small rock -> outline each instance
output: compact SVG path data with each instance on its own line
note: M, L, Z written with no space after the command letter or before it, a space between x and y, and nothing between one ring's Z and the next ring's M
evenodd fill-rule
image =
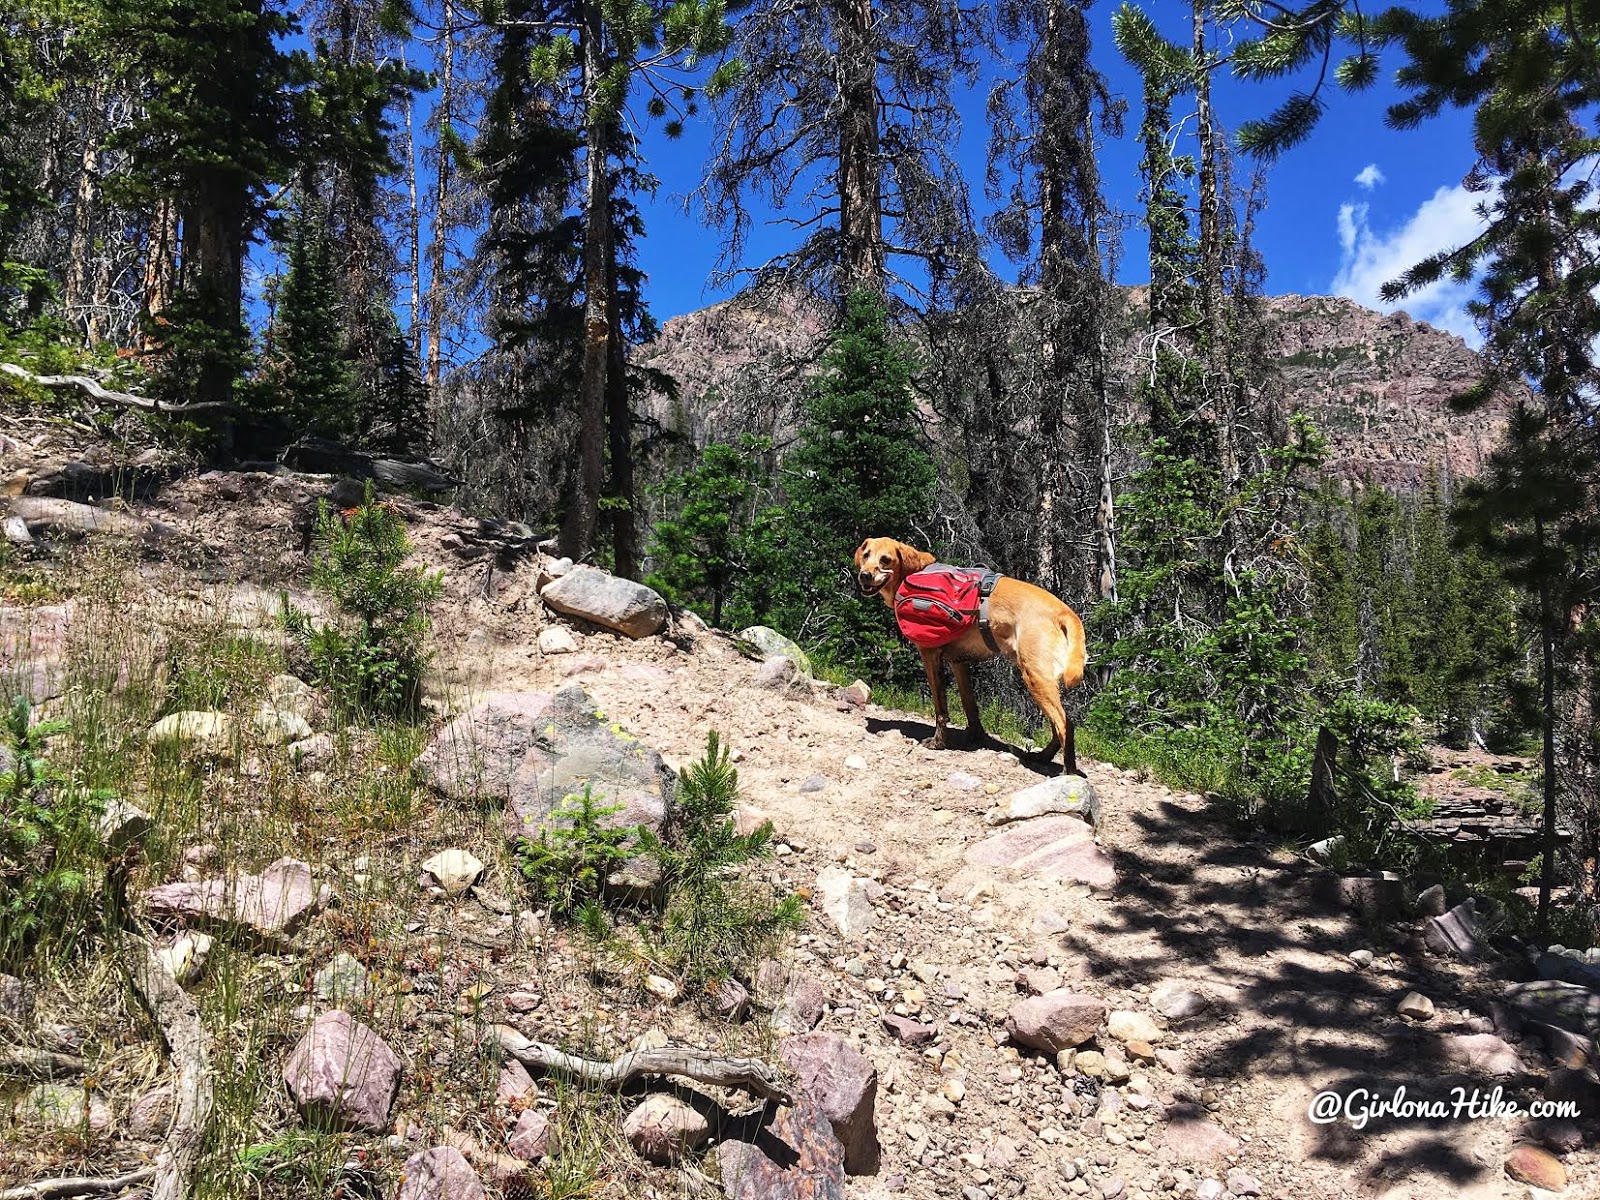
M1210 1001L1202 994L1176 981L1172 981L1158 986L1151 995L1152 1008L1170 1021L1180 1023L1190 1020L1204 1012L1210 1007Z
M901 1043L911 1046L922 1045L932 1041L937 1032L935 1027L893 1014L885 1014L882 1019L885 1028Z
M849 755L844 761L844 766L848 769L858 771L862 771L868 769L868 763L861 755Z
M781 656L775 656L765 660L757 670L754 680L756 686L763 689L782 692L794 687L802 678L800 670L794 660Z
M18 1124L63 1132L85 1132L99 1137L111 1130L114 1120L110 1106L96 1094L86 1091L83 1087L46 1083L30 1088L17 1103L15 1113Z
M824 776L814 774L806 778L799 786L800 793L814 793L824 790L828 785L828 781Z
M1137 1041L1153 1045L1165 1040L1165 1031L1147 1016L1130 1010L1118 1010L1110 1013L1107 1019L1107 1028L1110 1036L1122 1042Z
M1505 1160L1505 1171L1512 1179L1549 1192L1562 1192L1567 1184L1567 1173L1562 1163L1548 1151L1530 1143L1522 1143L1515 1146Z
M1444 1062L1476 1073L1505 1078L1518 1078L1524 1074L1524 1068L1516 1049L1494 1033L1444 1035L1439 1038L1440 1057Z
M1470 960L1478 958L1483 952L1474 901L1469 899L1440 916L1429 919L1424 926L1424 939L1429 949L1439 954Z
M165 1137L175 1112L175 1093L171 1084L160 1086L140 1096L131 1106L127 1119L127 1127L130 1135L140 1140L159 1140Z
M1011 1008L1004 1024L1013 1042L1054 1055L1065 1049L1076 1048L1097 1035L1106 1018L1107 1006L1100 998L1059 988L1047 994L1026 999Z
M542 655L557 655L575 653L580 649L579 644L570 629L563 625L551 625L541 630L537 640L537 648Z
M1099 1182L1099 1189L1105 1200L1117 1200L1125 1194L1126 1190L1125 1180L1117 1176L1111 1176Z
M1372 966L1374 959L1372 951L1365 949L1358 949L1351 952L1349 956L1350 961L1360 970L1366 970Z
M24 981L16 976L0 974L0 1018L7 1019L20 1025L28 1023L32 1016L34 1008L34 990Z
M407 1159L401 1169L396 1200L485 1200L485 1191L479 1178L459 1149L452 1146L439 1146L414 1154Z
M507 1138L507 1147L511 1154L526 1162L533 1162L548 1155L551 1151L551 1128L547 1116L536 1110L530 1109L521 1113L515 1126Z
M118 853L142 841L151 827L151 818L140 807L118 797L112 797L108 802L97 823L101 839L110 852Z
M1031 786L1014 793L984 816L986 824L997 825L1049 815L1068 814L1085 818L1092 828L1099 823L1099 806L1096 794L1091 784L1084 777L1063 775Z
M735 644L740 651L750 657L764 661L769 658L779 656L791 659L802 674L809 677L812 673L811 665L804 651L795 642L767 626L752 626L739 631L735 636Z
M339 1009L320 1015L296 1046L284 1069L285 1084L307 1124L321 1128L346 1129L379 1133L388 1127L390 1110L400 1083L402 1065L399 1056L373 1030Z
M579 566L544 587L540 594L546 604L560 612L607 627L634 639L650 636L656 633L668 622L668 609L663 597L645 585L611 575L594 567Z
M676 1001L681 994L681 989L674 981L663 976L652 974L648 974L644 985L646 992L664 1002L671 1003Z
M294 715L308 723L315 717L318 706L317 694L311 686L296 676L289 674L280 674L272 677L267 684L267 696L274 709Z
M1258 1179L1242 1171L1235 1169L1229 1171L1227 1177L1227 1186L1228 1192L1235 1196L1244 1197L1252 1197L1261 1195L1262 1185Z
M859 708L865 708L870 701L872 693L870 687L864 681L857 679L841 690L841 695L846 701Z
M1106 1074L1106 1058L1100 1051L1078 1051L1072 1054L1070 1061L1071 1069L1077 1073L1095 1079L1103 1079Z
M497 1084L496 1099L503 1104L514 1105L526 1098L536 1098L538 1094L537 1086L526 1068L518 1060L510 1059L502 1065Z
M147 735L148 742L153 746L165 743L175 744L203 756L223 760L232 759L235 731L233 718L226 713L211 711L182 711L163 718L152 726Z
M1442 884L1434 884L1418 894L1415 910L1420 917L1440 917L1448 910L1445 890Z
M299 769L306 770L321 767L333 761L337 750L336 743L332 736L326 733L319 733L303 740L291 743L288 748L290 759Z
M282 745L306 740L313 736L314 730L304 718L294 713L280 710L269 701L262 701L252 716L252 724L257 734L269 745Z
M971 791L982 787L983 781L978 777L966 772L954 771L947 776L946 781L949 786L961 791Z
M1435 1010L1434 1004L1431 1000L1417 992L1409 992L1401 1001L1397 1009L1400 1016L1420 1022L1428 1020L1433 1017Z
M813 1033L786 1038L777 1045L778 1057L796 1073L802 1087L822 1109L844 1149L844 1166L848 1174L869 1174L876 1171L880 1155L875 1113L877 1074L874 1066L842 1037L827 1033Z
M337 1004L343 1002L359 1002L366 999L369 981L368 973L364 965L347 952L341 951L313 975L313 990L319 999Z
M484 864L468 851L457 848L449 848L439 852L423 862L422 867L450 897L458 897L466 892L483 872Z
M1558 1154L1570 1154L1582 1149L1585 1139L1582 1131L1577 1124L1570 1120L1558 1119L1545 1122L1540 1131L1540 1140L1552 1151Z
M675 1163L705 1142L710 1135L709 1125L705 1117L676 1097L665 1093L657 1093L649 1096L623 1119L622 1130L637 1153L649 1161L668 1164Z
M868 897L865 881L855 878L849 871L830 865L821 871L817 879L817 890L820 906L846 939L860 938L873 925L875 913Z
M1017 972L1017 982L1020 988L1031 995L1040 995L1060 989L1062 984L1059 972L1049 967L1029 967Z
M712 1006L717 1015L727 1021L736 1022L742 1021L748 1013L750 1002L749 992L737 979L727 978L717 985L712 994Z
M772 1027L779 1032L802 1033L813 1029L820 1020L826 1003L826 995L820 982L808 975L795 975L787 979L780 1002L773 1014Z
M1227 1192L1225 1185L1216 1179L1205 1179L1198 1184L1195 1192L1196 1200L1220 1200Z

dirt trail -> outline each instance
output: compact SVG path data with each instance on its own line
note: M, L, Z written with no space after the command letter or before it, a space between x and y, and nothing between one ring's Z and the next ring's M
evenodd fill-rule
M1333 1198L1356 1194L1420 1200L1528 1196L1501 1168L1522 1124L1518 1119L1377 1120L1362 1130L1307 1120L1307 1106L1322 1089L1449 1100L1452 1086L1488 1091L1499 1079L1442 1062L1439 1035L1486 1033L1496 984L1489 972L1425 955L1411 929L1363 925L1339 907L1327 872L1221 824L1201 797L1181 794L1103 764L1085 763L1104 810L1098 838L1117 869L1109 890L1069 880L1017 879L1009 870L969 865L967 851L994 833L982 817L1000 798L1043 777L1007 750L926 750L927 722L873 705L863 712L824 696L784 696L755 687L755 667L722 635L700 634L689 651L587 629L578 655L538 656L536 616L519 611L498 628L457 634L473 651L457 675L495 690L550 689L580 681L608 714L679 764L698 756L712 728L734 748L747 804L773 821L783 843L775 874L787 885L815 891L820 872L839 867L866 880L874 918L865 933L848 938L817 911L796 956L824 982L831 1008L821 1027L853 1036L880 1071L879 1123L886 1150L878 1177L851 1181L852 1196L977 1194L1092 1195L1188 1194L1199 1182L1242 1168L1268 1196ZM1121 1089L1071 1097L1053 1063L1003 1044L1004 1016L1019 999L1018 969L1044 966L1065 985L1103 997L1112 1008L1151 1013L1151 994L1163 984L1189 987L1212 1002L1204 1014L1169 1029L1158 1056ZM897 1045L878 1018L906 1011L940 1028L933 1051ZM1571 1195L1600 1195L1593 1152L1568 1156ZM1435 1000L1436 1018L1417 1028L1395 1013L1400 999L1415 989ZM1377 961L1361 970L1348 955L1370 949Z

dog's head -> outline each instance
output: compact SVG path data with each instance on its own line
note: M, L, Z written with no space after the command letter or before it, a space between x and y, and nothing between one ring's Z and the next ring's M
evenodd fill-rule
M926 567L935 561L935 556L893 539L869 537L862 542L854 556L858 587L863 597L880 594L892 599L904 577Z

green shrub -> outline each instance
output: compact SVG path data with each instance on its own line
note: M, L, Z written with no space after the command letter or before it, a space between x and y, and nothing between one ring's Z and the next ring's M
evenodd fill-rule
M288 606L285 622L290 633L308 654L316 682L329 689L338 704L347 711L370 711L389 714L411 713L420 698L420 684L429 656L424 648L430 622L426 609L442 592L441 575L403 564L411 549L402 520L391 507L375 502L370 483L362 506L339 513L321 502L314 534L313 588L331 601L335 613L327 625L316 627L307 614Z
M738 776L716 732L710 733L703 758L684 769L678 785L677 802L659 839L647 831L640 840L643 849L656 855L662 866L666 897L656 936L656 952L693 987L704 989L735 973L743 973L785 932L799 926L804 913L798 896L777 897L741 876L740 869L770 855L773 830L770 821L748 834L738 834L732 816L738 793Z
M536 896L556 914L571 914L598 903L607 879L636 853L642 830L637 826L607 827L605 819L623 811L624 805L599 806L591 788L586 786L581 795L567 795L537 839L521 838L515 850L519 868L530 883Z
M12 966L29 957L42 939L79 929L94 907L90 893L89 866L101 860L97 823L108 794L84 789L52 768L45 756L45 741L66 729L64 722L46 722L30 726L30 706L19 696L5 715L4 754L0 754L0 966Z

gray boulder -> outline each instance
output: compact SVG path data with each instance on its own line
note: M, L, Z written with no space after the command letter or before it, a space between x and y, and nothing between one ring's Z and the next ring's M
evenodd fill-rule
M614 630L635 639L655 634L667 624L668 612L666 602L657 592L641 584L614 576L592 567L581 566L547 584L540 594L545 603L558 611Z
M321 1014L292 1051L283 1074L290 1095L307 1124L318 1128L382 1133L388 1128L390 1113L401 1080L402 1060L375 1031L341 1010Z
M1100 814L1097 795L1088 780L1079 776L1058 776L1015 792L986 814L984 819L987 824L996 825L1043 816L1064 814L1082 817L1093 828L1098 826Z
M1470 960L1480 957L1484 949L1477 923L1477 916L1473 901L1469 899L1440 916L1428 919L1424 928L1424 939L1429 949L1439 954Z
M1600 964L1562 954L1546 953L1539 957L1535 965L1536 974L1543 980L1559 980L1583 986L1592 990L1600 991Z
M1600 1036L1600 993L1579 984L1557 980L1538 980L1508 986L1503 994L1507 1003L1522 1020L1561 1028L1589 1037Z
M735 643L739 650L749 657L763 661L775 657L783 657L792 660L803 675L810 678L812 670L808 657L801 647L790 639L772 628L764 626L751 626L739 631L735 636Z

